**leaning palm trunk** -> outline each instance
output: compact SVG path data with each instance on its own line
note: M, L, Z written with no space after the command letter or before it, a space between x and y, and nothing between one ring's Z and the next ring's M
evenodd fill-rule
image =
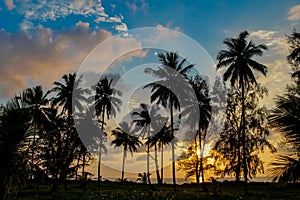
M149 169L150 165L149 167L150 163L150 144L148 141L147 146L147 171L148 183L151 184L150 175L150 171ZM150 134L150 126L149 126L147 136L149 140Z
M164 151L163 146L163 142L161 142L161 176L160 180L163 185L163 173L164 169L162 168L164 168L163 163L163 153Z
M197 135L198 135L199 135L199 131L198 134L195 136L194 140L196 153L196 164L195 169L196 183L198 184L200 183L200 179L199 181L200 178L199 167L199 160L197 152L198 147L197 142Z

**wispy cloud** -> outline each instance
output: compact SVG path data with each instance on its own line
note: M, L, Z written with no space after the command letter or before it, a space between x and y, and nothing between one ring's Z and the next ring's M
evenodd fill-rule
M295 6L294 6L289 10L287 19L293 21L295 21L300 20L300 4L299 4Z
M4 2L8 10L11 10L15 8L16 7L13 0L4 0Z
M269 50L265 51L263 56L258 58L260 61L262 63L268 67L268 72L267 77L262 76L258 78L260 83L261 83L269 89L269 95L263 101L263 103L270 107L274 106L273 98L277 95L282 94L286 86L290 80L290 69L288 64L286 60L286 56L288 55L289 51L288 52L289 46L284 33L278 31L268 30L258 30L250 33L251 37L256 44L263 44L267 45L268 49Z
M133 12L141 11L145 13L148 13L148 9L149 7L148 3L144 0L135 0L131 1L127 1L126 4L129 9Z
M18 1L17 7L16 9L19 14L24 15L26 21L35 21L35 20L43 22L50 20L54 21L61 18L64 18L70 15L79 15L85 17L92 17L95 23L99 23L103 22L119 24L120 25L124 24L123 20L123 16L119 15L110 16L106 13L101 0L74 0L66 1L46 0L40 1L26 0ZM11 9L15 7L12 0L5 0L7 7Z

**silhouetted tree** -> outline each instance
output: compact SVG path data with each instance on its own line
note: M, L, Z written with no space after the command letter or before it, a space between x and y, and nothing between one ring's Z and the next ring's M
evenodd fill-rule
M185 67L186 59L179 61L179 57L177 53L171 52L164 53L166 54L160 53L158 54L159 60L161 63L157 70L150 68L145 68L145 73L151 74L159 79L159 80L152 83L146 85L144 88L151 88L152 95L151 96L151 103L156 101L156 103L169 108L170 112L170 121L171 131L174 136L174 109L180 110L180 106L179 99L185 97L186 88L190 88L187 77L187 73L195 66L191 64ZM176 180L175 157L175 145L174 141L171 141L172 153L172 171L174 191L176 191Z
M300 61L300 33L294 30L292 34L288 36L288 42L290 46L290 53L287 57L288 61L291 65L292 76L292 83L288 85L284 94L276 97L275 102L276 103L275 108L271 110L270 121L270 125L277 131L283 134L286 141L286 146L290 148L287 149L287 154L278 155L276 159L271 163L274 167L270 170L270 174L274 177L273 181L277 181L284 184L291 182L300 182L300 133L300 126L299 114L300 110L300 71L299 67Z
M237 38L229 38L225 39L223 43L225 44L227 49L219 51L217 58L218 62L217 69L220 69L227 66L227 70L224 72L223 77L224 81L230 80L231 86L236 85L241 91L241 129L238 135L240 144L238 146L242 145L242 154L245 159L247 154L246 143L246 133L245 104L246 98L245 94L245 90L248 86L252 84L256 84L256 79L254 75L252 69L266 76L267 71L267 67L264 65L259 63L252 58L255 56L261 56L263 52L267 47L262 44L257 45L252 42L253 41L247 42L248 31L243 31L245 32L241 32ZM240 172L239 170L242 161L244 166L248 165L246 159L241 160L241 152L238 150L238 161L237 159L238 165L236 173L236 180L239 181L240 179ZM247 175L248 174L247 167L244 167L244 173L245 189L247 193L247 184L246 184L248 180Z
M267 89L259 85L249 85L244 92L247 98L245 102L245 137L245 150L246 154L241 154L239 159L238 155L240 150L244 146L239 146L242 138L238 136L242 129L240 116L242 104L241 98L243 98L241 91L237 88L232 87L228 92L226 116L224 127L218 140L215 145L215 150L214 154L215 164L217 168L217 175L225 176L234 174L235 176L241 170L248 172L247 177L251 178L256 176L257 172L264 173L263 163L259 157L259 153L264 152L266 146L273 154L276 150L273 145L268 142L267 137L269 134L269 130L267 118L269 113L265 106L259 106L259 99L263 97L267 93ZM238 159L247 160L240 165L238 165Z
M99 149L98 168L98 189L100 189L101 167L101 158L103 145L102 144L104 135L105 114L107 119L110 119L111 116L116 116L116 111L120 111L120 106L122 102L119 98L119 97L123 96L122 95L121 91L117 90L118 89L113 88L112 83L113 79L108 80L106 76L105 78L99 80L96 85L94 89L95 89L94 105L95 105L96 114L98 117L98 119L101 124L101 129L102 133L100 133L99 140L100 145Z
M27 176L29 171L26 164L28 162L27 157L27 153L23 151L25 138L27 137L27 131L30 125L30 117L28 108L26 107L25 98L25 91L19 94L21 95L16 96L9 101L5 106L1 106L0 113L0 155L1 159L0 166L0 199L4 199L7 191L11 190L14 186L21 187L22 185L21 181L28 177Z
M117 147L123 146L123 152L122 171L122 175L121 179L122 183L124 180L125 164L125 160L127 155L127 151L129 150L132 156L133 152L138 152L138 146L139 148L142 144L142 143L137 136L131 135L131 128L128 123L124 122L122 122L117 128L112 131L112 134L115 138L111 143Z

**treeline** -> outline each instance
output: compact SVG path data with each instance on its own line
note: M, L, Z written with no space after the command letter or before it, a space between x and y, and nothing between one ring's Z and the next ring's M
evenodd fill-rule
M175 151L177 139L175 134L178 130L178 122L188 126L193 131L193 141L182 155L178 163L177 170L184 170L187 177L195 177L196 183L205 182L205 170L209 170L218 175L224 176L228 175L235 176L236 181L243 179L247 192L247 182L259 172L264 172L263 163L258 154L267 148L273 153L277 150L267 141L271 126L283 133L293 155L280 155L273 165L272 173L279 182L299 182L299 138L299 118L300 98L299 94L300 78L299 72L300 54L300 33L294 31L288 38L291 50L288 60L292 67L292 83L287 86L286 94L276 97L276 107L270 111L265 107L259 105L259 100L267 93L267 89L256 82L256 72L267 76L267 67L253 59L256 55L260 57L267 48L264 44L255 45L252 41L247 41L248 32L244 31L235 38L228 38L224 40L225 49L219 52L217 58L217 69L224 70L223 79L227 84L227 97L222 96L221 88L224 86L222 80L216 80L213 87L213 91L209 91L209 86L207 80L198 74L189 73L195 65L187 64L185 59L180 60L179 56L174 52L159 53L158 58L161 64L158 68L146 68L144 72L158 78L160 81L153 82L143 87L151 90L151 105L140 104L140 108L131 111L132 121L121 123L109 133L107 120L118 115L122 102L122 92L114 88L112 79L105 77L101 78L93 87L86 89L81 88L81 77L76 77L76 72L62 76L62 82L57 81L53 83L53 88L46 92L39 86L27 89L21 92L1 107L0 114L0 194L0 199L4 198L7 193L20 190L26 183L30 187L36 187L44 183L50 184L53 198L57 197L57 189L59 184L64 184L67 189L67 179L81 180L81 184L86 188L86 180L89 173L85 170L92 160L98 160L98 189L101 189L101 154L106 151L105 143L109 134L114 138L110 144L123 149L122 172L120 181L124 182L125 162L127 154L137 152L144 144L147 155L147 171L139 177L150 184L150 153L154 151L153 159L155 163L157 183L163 184L163 150L166 145L170 146L171 150L173 186L176 192L176 166ZM99 145L98 158L94 157L82 141L75 127L85 127L84 123L88 123L89 130L79 130L93 132L98 137ZM218 117L218 112L212 112L213 104L217 109L226 106L224 126L221 131L209 128L209 123ZM164 106L169 113L167 117L161 115L159 105ZM227 99L226 105L214 105L218 98ZM205 154L206 146L211 143L215 141L209 155ZM75 110L80 111L78 115L73 114ZM208 190L203 183L203 191ZM95 91L95 95L91 95L91 91Z

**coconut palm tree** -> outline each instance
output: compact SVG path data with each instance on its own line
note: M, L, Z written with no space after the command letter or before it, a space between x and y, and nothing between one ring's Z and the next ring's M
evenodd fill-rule
M100 136L100 142L99 140L100 146L99 150L98 167L98 173L97 171L98 179L98 189L100 189L101 167L101 159L103 144L102 146L104 134L105 115L108 120L109 120L111 116L115 117L117 110L119 113L120 109L120 105L122 104L122 101L118 98L122 96L122 92L112 87L112 85L113 79L108 80L107 76L104 78L99 80L95 86L91 89L94 89L95 91L94 104L97 117L98 115L98 120L101 124L101 130L102 132Z
M239 135L239 140L242 143L237 146L242 146L244 159L243 160L243 168L244 172L245 188L247 180L248 182L247 175L248 173L246 165L246 144L245 140L246 136L245 134L246 130L245 123L245 89L248 84L256 84L256 79L253 70L258 72L266 76L267 71L267 67L264 65L259 63L252 58L255 56L261 56L264 50L268 48L264 44L255 45L252 41L248 42L246 39L249 34L246 30L245 32L241 32L237 38L228 38L223 41L227 49L219 51L217 58L218 62L217 65L217 69L219 69L227 67L227 68L223 75L223 80L226 81L230 79L231 86L237 85L241 89L242 97L241 125L241 129ZM238 169L236 175L236 180L239 181L240 179L241 153L242 152L238 151Z
M171 131L174 136L174 109L180 110L180 106L179 99L186 97L185 91L186 88L190 88L187 80L188 72L192 69L194 65L190 64L185 67L186 59L180 61L177 53L171 52L166 53L159 53L158 56L161 63L157 70L150 68L146 68L144 72L152 75L159 79L159 80L152 83L146 85L144 88L151 88L151 103L156 101L156 103L169 108L170 112L170 119ZM172 150L172 170L174 191L176 191L176 180L175 157L175 145L174 141L171 142Z
M164 118L159 114L157 113L160 107L156 106L152 106L150 109L148 105L141 103L140 106L140 111L138 110L132 112L132 116L136 118L132 121L136 124L137 128L143 128L139 131L141 131L141 135L139 135L143 138L145 138L145 134L147 134L146 139L147 137L147 143L146 141L147 149L147 174L150 174L149 168L150 162L149 164L150 156L150 145L149 141L151 136L151 132L155 132L160 128ZM160 182L159 179L158 169L157 160L157 156L156 145L155 148L155 161L157 170L157 174L158 182ZM152 183L150 181L150 176L148 176L148 183Z
M30 178L31 179L33 178L34 162L34 156L35 148L36 136L39 126L42 125L45 119L45 111L46 113L48 108L47 108L49 101L47 98L48 92L45 95L41 86L37 86L33 88L29 88L25 90L26 96L25 101L28 105L32 118L31 122L33 129L32 133L33 133L31 159L31 170L32 170Z
M124 179L125 160L126 158L128 149L130 152L132 156L133 154L133 152L137 152L139 147L143 144L142 143L137 136L131 135L131 128L128 123L124 122L122 122L117 128L112 131L112 135L116 138L111 142L115 147L119 147L123 146L123 153L122 172L121 180L123 183Z
M164 165L163 161L164 157L164 153L163 155L164 150L164 146L170 144L173 139L175 143L177 141L176 138L172 132L170 124L168 127L167 122L167 120L162 127L154 136L150 137L147 141L150 145L150 147L153 147L154 145L155 151L155 153L157 149L160 149L161 155L161 172L159 180L158 178L158 183L162 184L163 182L163 176L164 168L163 170ZM158 163L156 163L156 168L157 170L158 171ZM157 174L159 173L157 171ZM173 129L176 130L178 129Z
M74 127L73 112L76 109L81 112L84 108L82 103L88 100L85 95L90 94L90 90L85 88L81 88L80 85L81 81L81 77L76 78L76 73L71 73L67 75L63 75L62 79L63 79L64 83L63 83L57 81L53 82L54 86L50 91L56 93L56 97L52 98L52 103L55 108L61 108L61 115L67 119L66 122L67 140L66 138L67 144L63 147L69 148L69 152L66 148L65 151L71 153L67 155L69 162L65 162L66 165L71 164L74 154L74 150L76 149L76 145L78 145L78 134ZM68 169L69 166L65 166L63 169ZM67 175L67 172L64 173Z

